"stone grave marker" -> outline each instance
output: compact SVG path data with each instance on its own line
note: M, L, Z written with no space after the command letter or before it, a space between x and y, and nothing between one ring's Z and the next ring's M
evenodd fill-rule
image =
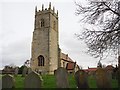
M28 68L28 73L29 75L32 71L32 69L30 68Z
M111 88L111 82L106 72L103 68L98 68L96 71L96 83L98 88Z
M8 74L2 77L2 88L15 88L15 81L13 77L14 76L12 76Z
M65 68L62 67L58 68L55 72L56 82L57 88L69 88L68 75L67 70Z
M78 70L75 74L75 78L76 82L78 88L89 88L87 77L87 76L86 72L82 70Z
M0 90L2 89L2 79L0 77Z
M120 66L117 71L118 82L118 86L120 89Z
M22 77L25 77L28 71L28 70L27 66L24 66L22 73Z
M14 72L14 76L17 76L18 74L19 69L20 68L16 67Z
M42 84L42 77L38 74L35 72L33 71L25 77L25 79L24 84L25 88L41 88Z

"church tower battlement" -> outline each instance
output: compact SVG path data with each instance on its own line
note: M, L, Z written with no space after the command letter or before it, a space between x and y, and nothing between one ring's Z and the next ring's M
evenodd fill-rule
M45 8L44 10L44 5L42 5L42 10L37 10L37 6L35 9L35 17L34 28L32 41L31 60L31 68L36 71L38 71L42 73L47 73L51 74L55 72L53 71L59 67L59 43L58 34L59 36L58 27L58 10L56 14L55 12L55 8L51 9L51 3L49 3L49 8Z
M50 13L51 12L57 19L58 17L58 9L56 14L55 12L55 10L54 6L52 10L51 5L51 3L49 3L49 8L45 8L44 10L44 4L42 4L42 10L37 10L37 5L35 9L35 14L38 15L36 14L41 14Z

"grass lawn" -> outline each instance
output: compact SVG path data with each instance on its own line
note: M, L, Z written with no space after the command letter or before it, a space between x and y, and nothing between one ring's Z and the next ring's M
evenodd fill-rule
M55 76L53 75L42 75L43 80L42 87L45 88L56 88L56 82L55 84L56 79L55 81ZM24 86L24 79L26 78L22 77L20 76L22 75L17 75L19 76L15 77L15 87L18 88L23 88ZM68 77L69 81L69 84L70 88L76 88L77 87L76 84L75 80L73 75L69 75ZM90 89L91 88L97 88L95 79L92 77L88 77L88 81ZM118 87L117 80L112 80L112 86L113 88L117 88ZM1 79L1 75L0 77Z
M42 75L43 80L42 87L45 88L56 88L55 77L54 75ZM20 88L24 87L24 77L21 77L21 75L17 75L19 76L15 77L15 81L16 81L15 83L16 85L15 84L16 88ZM76 86L74 78L72 75L69 75L68 79L69 78L70 89L71 88L75 88Z

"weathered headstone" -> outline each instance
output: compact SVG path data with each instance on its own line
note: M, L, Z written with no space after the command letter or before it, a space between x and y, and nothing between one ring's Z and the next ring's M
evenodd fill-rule
M33 71L25 77L24 85L25 83L24 87L25 85L25 88L41 88L42 84L42 77L38 74L35 72Z
M22 72L22 77L25 77L27 73L28 69L25 65Z
M75 74L75 77L76 83L79 89L80 88L89 88L87 77L87 76L86 72L82 70L78 70Z
M2 89L2 79L0 77L0 90Z
M14 76L12 76L8 74L2 77L2 88L14 88L15 86L15 81L13 77Z
M30 68L28 68L28 73L29 75L32 71L32 69Z
M106 71L107 76L110 81L112 80L112 71Z
M118 86L120 89L120 66L117 71L118 81Z
M101 68L98 68L96 71L96 83L98 88L111 88L111 82L105 70Z
M20 68L16 67L14 73L15 76L19 75L18 74L19 69Z
M55 75L56 79L57 88L69 88L68 75L67 70L65 68L61 67L59 68L55 71Z
M118 78L118 86L120 89L120 55L118 58L118 72L117 70L118 74L117 72L118 76L117 74ZM119 3L120 5L120 2Z

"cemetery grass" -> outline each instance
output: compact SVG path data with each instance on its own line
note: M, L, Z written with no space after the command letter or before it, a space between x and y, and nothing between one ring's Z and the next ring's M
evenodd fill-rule
M53 75L42 75L43 80L42 87L45 88L56 88L56 84L55 81L56 83L55 76ZM21 75L17 75L19 76L15 77L15 87L18 88L23 88L24 86L24 77L21 77ZM70 88L76 88L77 87L76 84L75 80L73 75L69 75L68 77L69 81L69 84ZM93 77L88 77L88 83L90 88L97 88L95 80ZM117 88L118 86L117 81L116 80L112 80L112 86L113 88Z

